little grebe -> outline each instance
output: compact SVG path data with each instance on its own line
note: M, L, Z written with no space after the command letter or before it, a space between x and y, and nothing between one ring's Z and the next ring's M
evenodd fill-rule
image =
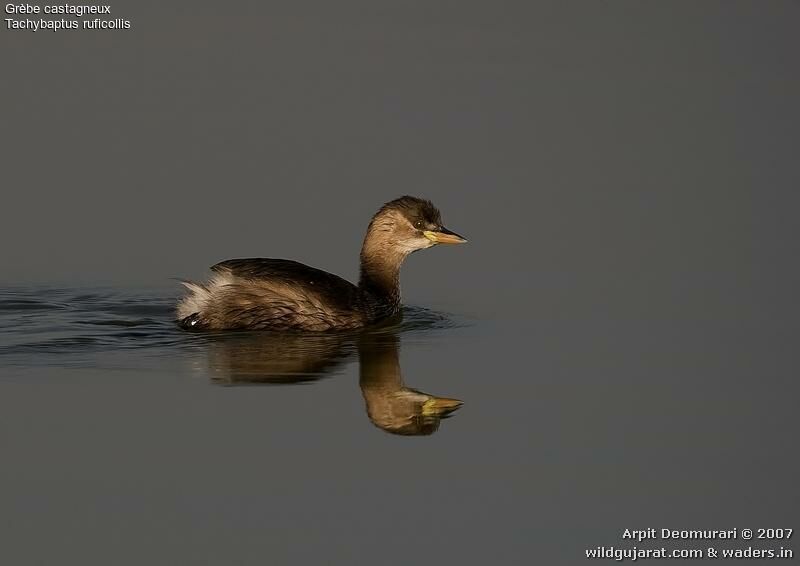
M224 261L211 267L215 274L206 284L182 282L191 292L177 304L178 326L188 330L256 329L317 331L360 328L400 312L399 270L406 256L415 251L439 244L456 244L466 242L464 238L442 227L440 213L430 201L406 195L385 204L371 219L361 250L360 280L357 286L335 275L294 261L279 259L236 259Z

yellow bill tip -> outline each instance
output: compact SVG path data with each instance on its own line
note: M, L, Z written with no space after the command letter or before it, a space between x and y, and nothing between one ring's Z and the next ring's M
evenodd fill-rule
M465 243L468 241L461 236L443 228L444 231L433 231L427 230L422 232L424 236L434 243L439 244L458 244Z
M455 399L436 397L431 397L422 405L422 415L427 416L444 416L458 409L463 405L462 401Z

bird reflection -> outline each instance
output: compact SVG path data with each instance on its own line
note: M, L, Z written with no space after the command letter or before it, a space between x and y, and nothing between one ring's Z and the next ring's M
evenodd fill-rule
M376 426L390 433L405 435L430 435L438 429L441 419L446 417L463 405L459 400L434 396L405 386L402 379L399 361L399 338L393 334L377 334L375 335L362 335L358 343L358 349L360 361L360 387L366 403L367 416Z
M387 432L400 435L429 435L437 430L442 419L448 417L463 404L459 400L435 396L404 386L399 361L399 338L396 326L389 326L358 333L246 333L214 336L208 347L213 382L224 385L265 384L283 384L309 382L331 375L342 368L350 358L357 354L360 362L359 383L366 405L366 411L371 423Z
M215 336L209 345L210 364L213 382L224 385L249 384L282 384L314 381L331 374L342 367L355 351L354 337L343 334L313 334L269 332L239 333Z

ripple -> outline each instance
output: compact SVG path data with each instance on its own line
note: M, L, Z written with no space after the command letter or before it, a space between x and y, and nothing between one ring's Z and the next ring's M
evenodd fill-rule
M43 310L54 310L66 308L63 305L50 303L37 300L25 299L10 299L6 300L0 300L0 311L21 311L25 312Z
M102 326L131 327L135 327L160 324L152 319L137 319L133 320L117 319L112 319L110 320L99 320L93 321L91 320L83 321L83 324Z
M199 348L207 350L212 345L222 343L226 348L252 355L276 346L312 355L336 349L343 357L352 352L357 341L394 334L408 334L429 337L442 330L465 326L465 321L447 313L414 306L404 307L402 315L361 331L285 334L276 341L275 334L260 332L228 332L186 333L177 328L173 316L176 297L168 293L148 291L134 293L128 290L110 289L13 288L0 290L0 365L60 365L79 358L90 362L96 357L112 355L116 352L140 351L160 358L184 355ZM320 368L311 368L310 375Z

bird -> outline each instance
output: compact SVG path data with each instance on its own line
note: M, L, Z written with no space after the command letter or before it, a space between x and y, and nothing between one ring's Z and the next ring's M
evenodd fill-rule
M181 329L194 331L233 330L322 331L360 329L401 313L399 277L401 265L409 254L439 244L461 244L467 242L465 238L443 226L440 212L429 200L406 195L384 204L372 218L368 226L360 254L360 277L357 285L333 274L291 260L263 258L232 259L220 262L210 268L214 275L205 283L181 281L189 293L179 300L176 311L177 324Z
M377 427L392 434L409 436L430 435L438 430L441 420L449 417L464 404L461 400L437 396L406 386L403 381L399 360L399 337L393 332L373 333L363 332L358 340L359 366L359 384L365 401L367 415L370 421Z
M359 384L365 403L367 418L378 428L388 433L407 436L430 435L438 430L442 420L450 417L464 404L461 400L438 396L408 387L404 384L399 355L403 325L396 321L387 321L359 331L347 332L302 333L298 332L251 332L223 334L208 342L208 365L212 383L222 386L292 384L309 383L334 374L355 355L359 361ZM291 413L291 418L303 418L303 412Z

